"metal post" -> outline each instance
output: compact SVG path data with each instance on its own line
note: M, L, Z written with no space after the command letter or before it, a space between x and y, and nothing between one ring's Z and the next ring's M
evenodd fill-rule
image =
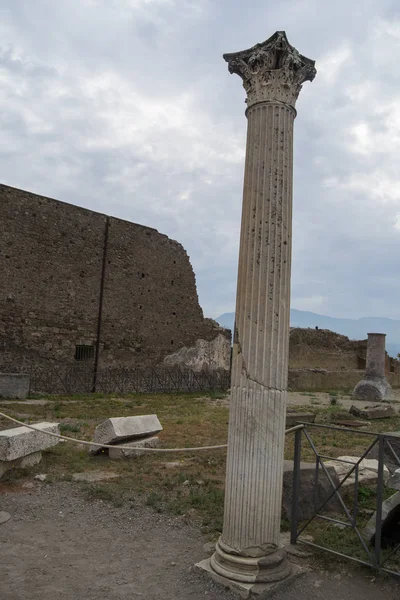
M384 449L385 439L383 436L379 436L378 457L378 477L377 486L376 509L376 522L375 545L375 560L377 568L379 569L380 563L381 546L382 524L382 511L383 497L384 475Z
M290 537L291 544L296 544L297 538L298 509L299 494L300 488L300 475L301 453L301 443L302 429L298 429L295 433L294 455L293 476L292 510L291 515L291 539Z
M320 460L320 456L316 454L316 466L314 480L314 509L316 513L318 513L319 493L318 495L319 481L319 476Z

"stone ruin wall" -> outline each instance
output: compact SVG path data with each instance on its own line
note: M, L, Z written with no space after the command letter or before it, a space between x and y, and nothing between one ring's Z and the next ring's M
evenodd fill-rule
M230 346L230 333L209 319L204 319L198 300L194 273L187 254L179 243L152 229L0 184L0 271L2 275L0 298L0 370L9 371L34 363L85 364L74 360L76 345L97 345L101 291L103 281L100 338L99 366L149 367L164 364L185 364L182 355L191 356L190 366L199 370L208 362L208 368L229 368Z
M327 391L336 389L351 390L358 383L365 369L366 360L367 340L351 340L347 337L329 330L305 328L291 328L290 333L289 356L289 389L299 391ZM400 362L386 355L386 376L392 387L400 387Z
M367 340L354 341L343 335L328 330L320 329L317 330L309 328L291 328L290 333L289 365L290 369L296 369L317 368L335 371L364 369L366 358Z

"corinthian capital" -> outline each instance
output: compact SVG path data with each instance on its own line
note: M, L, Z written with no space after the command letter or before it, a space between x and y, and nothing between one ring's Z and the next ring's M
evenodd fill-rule
M270 101L282 102L294 107L303 83L307 81L312 81L316 75L315 62L299 53L288 41L284 31L278 31L267 40L247 50L229 54L224 54L223 58L227 61L230 73L236 73L242 78L244 87L247 93L246 101L249 107L259 102Z

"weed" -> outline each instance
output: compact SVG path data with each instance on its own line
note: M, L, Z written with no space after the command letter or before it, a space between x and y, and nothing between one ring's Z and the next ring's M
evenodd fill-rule
M61 423L60 426L60 431L61 433L68 432L74 432L76 433L80 431L80 425L75 425L67 423Z
M163 512L163 501L164 499L162 495L158 493L154 492L150 492L150 493L147 497L146 501L146 505L152 507L156 512L161 513Z
M225 399L227 395L225 392L215 391L210 391L208 395L211 400Z
M89 485L85 491L87 499L92 500L100 500L104 501L113 502L114 496L111 489L106 486L102 485Z

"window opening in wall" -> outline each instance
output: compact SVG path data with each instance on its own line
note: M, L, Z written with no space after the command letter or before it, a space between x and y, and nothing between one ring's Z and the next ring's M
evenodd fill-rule
M75 348L75 360L78 361L85 361L90 360L94 358L95 348L93 345L76 345Z

